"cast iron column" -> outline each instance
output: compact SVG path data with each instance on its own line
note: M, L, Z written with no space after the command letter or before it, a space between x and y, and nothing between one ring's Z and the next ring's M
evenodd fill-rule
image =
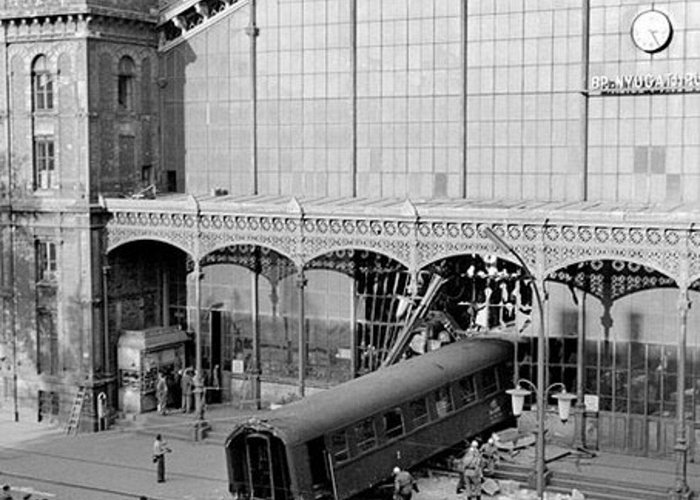
M298 272L296 284L299 290L298 301L299 299L298 334L298 390L301 397L305 397L305 383L306 361L306 339L305 316L305 287L307 283L303 269Z
M259 247L255 248L255 264L252 275L252 281L251 285L252 291L252 324L253 344L252 363L253 361L252 372L252 387L254 403L257 410L261 409L261 374L260 351L259 309L259 288L258 290L260 267Z
M688 446L686 434L685 403L686 354L688 313L691 305L686 288L681 288L678 303L678 308L680 319L680 326L677 350L678 364L676 400L677 423L675 451L676 455L676 483L672 493L674 500L686 500L692 498L694 494L690 491L687 481L687 460Z
M204 392L202 372L202 343L201 320L201 284L202 274L199 259L197 256L194 260L193 278L194 282L195 304L193 309L192 320L195 333L195 368L194 387L196 416L197 420L195 426L195 439L198 440L202 439L206 428L206 423L204 419Z
M586 293L583 292L578 302L578 309L577 328L578 332L577 341L577 397L575 409L576 413L575 426L574 447L579 448L585 448L586 444L585 433L586 435L585 422L585 403L584 398L585 378L585 363L586 351L585 347L586 337L585 313Z

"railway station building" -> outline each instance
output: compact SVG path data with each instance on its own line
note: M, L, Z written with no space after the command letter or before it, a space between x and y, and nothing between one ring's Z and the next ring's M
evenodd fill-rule
M0 241L1 245L0 410L7 418L68 422L82 387L82 428L97 428L96 417L108 417L151 407L156 372L179 370L198 363L224 402L258 394L267 402L324 389L377 369L405 337L407 320L422 334L407 349L430 349L448 337L496 332L519 340L518 375L534 381L539 324L546 326L548 382L563 382L590 410L582 427L591 447L638 455L673 457L675 447L687 447L689 460L700 458L700 312L691 305L700 298L700 4L691 0L472 0L0 0ZM542 305L534 299L533 286L543 295Z

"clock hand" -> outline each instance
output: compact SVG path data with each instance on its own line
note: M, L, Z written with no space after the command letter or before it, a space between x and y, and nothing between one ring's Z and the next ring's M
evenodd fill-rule
M657 30L654 30L650 29L648 30L654 40L656 44L658 44L660 43L656 35Z

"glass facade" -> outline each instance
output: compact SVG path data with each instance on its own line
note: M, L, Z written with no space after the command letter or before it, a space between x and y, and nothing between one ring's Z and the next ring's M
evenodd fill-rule
M589 171L590 193L599 199L616 200L689 202L698 200L698 172L695 166L700 158L700 96L697 85L678 85L671 81L665 83L669 90L655 89L652 94L638 95L627 93L617 96L598 92L590 98L589 133ZM700 4L690 1L672 1L655 4L654 8L668 15L674 34L667 48L655 54L646 54L635 45L630 33L635 17L652 7L642 2L598 1L591 2L590 19L590 66L591 88L595 78L605 77L612 80L618 77L651 76L665 78L671 75L696 77L700 54Z
M694 70L700 57L700 9L694 1L670 1L654 4L671 22L672 38L666 49L650 54L637 47L631 35L633 20L652 7L644 2L593 0L585 13L580 1L492 1L464 2L457 0L397 1L288 0L257 2L256 74L251 76L251 41L245 32L251 9L240 7L164 52L167 86L165 90L166 163L186 173L186 191L199 193L222 187L236 194L276 194L337 197L348 196L432 198L647 201L697 201L698 174L692 167L700 158L700 76ZM650 78L679 79L688 85L605 87L600 83ZM252 81L257 88L257 164L252 163Z
M286 195L310 199L329 197L438 199L451 198L580 202L698 202L700 148L700 1L681 0L650 3L639 0L504 0L495 1L425 0L258 0L256 16L259 33L254 47L245 29L250 20L250 5L235 7L205 28L194 30L162 51L168 84L164 90L165 168L184 171L187 192L200 194L222 186L232 194ZM615 417L643 416L653 424L674 419L677 326L674 315L677 292L656 290L604 306L591 297L586 310L585 392L599 396L599 410ZM309 379L332 383L372 367L370 350L381 330L363 323L378 322L363 299L362 282L330 272L318 273L309 289ZM294 377L298 356L294 333L298 293L291 278L260 294L278 295L279 303L260 314L264 372L274 377ZM576 377L578 318L569 290L559 290L548 303L550 381L565 381L570 390ZM635 23L652 9L669 20L671 38L654 48L635 39ZM500 324L513 305L495 287L493 295L476 301L485 306L486 325ZM226 301L242 339L251 338L250 305ZM697 335L689 334L689 387L697 386ZM659 453L672 447L649 428L640 449ZM355 347L357 367L334 364L332 352ZM533 377L535 341L521 355L522 375ZM249 279L231 279L221 292L249 294ZM693 398L686 408L696 416L699 407ZM396 327L392 318L383 318L388 330ZM700 324L691 312L690 326Z

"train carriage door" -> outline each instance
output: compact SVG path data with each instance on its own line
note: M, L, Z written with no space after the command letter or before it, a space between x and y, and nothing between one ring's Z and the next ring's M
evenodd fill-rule
M335 498L334 489L331 478L333 471L329 470L330 462L329 464L330 456L326 448L323 436L307 442L307 446L313 491L313 495L315 499L324 498Z
M286 500L289 496L289 484L286 466L286 459L283 446L279 439L265 434L256 433L248 435L246 439L246 449L248 472L248 477L251 498L271 500Z

